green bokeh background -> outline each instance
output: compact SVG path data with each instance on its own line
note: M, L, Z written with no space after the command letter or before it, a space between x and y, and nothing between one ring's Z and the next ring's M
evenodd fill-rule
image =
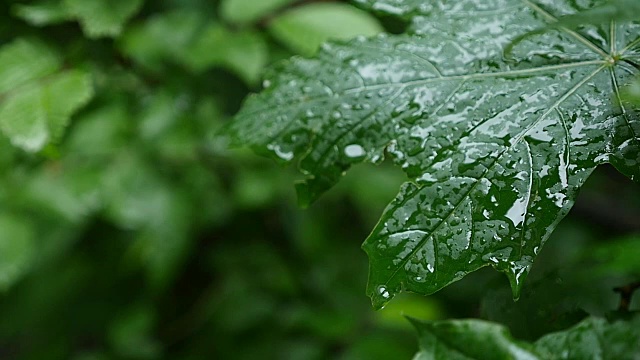
M403 294L382 310L374 313L365 294L368 261L360 245L404 180L402 172L388 164L354 167L339 185L306 211L297 207L292 183L301 175L243 150L228 150L216 135L250 92L259 90L262 76L270 65L293 55L312 55L323 40L402 29L403 23L373 17L344 2L268 0L256 7L254 0L205 1L195 0L138 1L131 11L125 1L95 0L95 7L85 8L77 1L8 1L0 3L0 47L20 38L44 44L63 59L63 69L80 69L90 74L95 92L91 101L73 115L64 134L33 154L13 146L7 137L0 137L0 359L410 359L418 348L406 315L425 320L470 317L479 317L507 324L517 338L532 340L547 332L567 328L588 314L605 315L617 308L618 298L610 289L640 277L640 192L637 186L608 167L598 170L583 190L575 208L549 241L533 271L520 301L514 304L505 277L485 268L431 297ZM637 298L631 308L640 308Z

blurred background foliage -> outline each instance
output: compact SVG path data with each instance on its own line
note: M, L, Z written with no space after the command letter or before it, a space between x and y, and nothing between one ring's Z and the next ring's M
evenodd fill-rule
M6 0L0 3L0 246L0 359L327 359L409 359L418 349L412 330L403 314L426 320L476 316L506 324L517 338L532 340L548 332L567 328L588 314L611 315L620 301L612 288L640 278L640 190L609 167L598 170L585 187L574 210L553 235L537 263L520 301L514 304L506 279L487 268L430 297L402 295L381 311L374 313L364 293L368 261L359 246L403 181L402 173L388 164L355 167L336 188L308 210L296 208L292 183L296 169L283 169L244 150L230 151L214 137L220 126L229 121L249 92L258 90L266 67L292 55L312 55L324 40L398 31L403 25L390 19L377 19L345 2L278 0L168 0L160 2L137 0ZM628 88L629 98L639 99L637 86ZM640 308L637 298L631 308Z

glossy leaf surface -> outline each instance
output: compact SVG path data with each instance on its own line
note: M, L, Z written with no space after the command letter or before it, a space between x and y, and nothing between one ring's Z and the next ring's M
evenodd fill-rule
M570 329L546 335L533 343L520 342L512 338L507 328L501 325L479 320L454 320L438 322L424 322L416 320L411 321L419 332L420 351L413 359L418 360L435 360L439 359L466 360L508 359L517 360L555 360L566 359L577 360L600 359L634 359L640 349L640 317L636 316L629 321L618 321L612 322L599 318L588 318Z
M362 0L358 3L373 10L413 19L409 34L362 39L348 43L328 45L313 59L295 58L282 65L265 82L265 91L249 99L229 129L234 139L284 163L299 159L299 167L308 179L298 187L301 203L308 204L337 182L352 164L362 162L378 163L387 155L403 168L411 181L404 184L363 246L371 261L368 293L379 308L402 290L429 294L488 264L508 275L516 298L536 256L549 235L571 207L581 185L597 165L609 162L631 178L640 175L638 108L619 99L620 88L637 74L640 57L640 23L632 22L586 27L577 31L556 27L522 38L505 53L512 40L555 22L559 17L585 10L571 1L530 1L512 0L472 1Z

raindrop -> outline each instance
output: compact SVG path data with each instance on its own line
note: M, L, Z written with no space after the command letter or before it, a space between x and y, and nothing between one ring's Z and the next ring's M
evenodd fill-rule
M363 147L357 144L353 144L346 146L344 150L345 155L350 158L358 158L363 157L366 153Z
M284 151L279 145L275 144L270 144L266 146L268 147L267 148L272 151L281 159L285 161L289 161L293 159L294 155L292 151Z
M426 281L426 278L422 276L417 276L413 279L417 282L422 283Z
M390 294L387 289L387 288L383 286L379 286L378 288L378 292L384 299L388 299L390 298Z

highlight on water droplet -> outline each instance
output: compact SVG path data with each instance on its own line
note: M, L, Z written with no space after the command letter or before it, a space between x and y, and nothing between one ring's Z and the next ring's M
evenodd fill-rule
M384 298L387 299L391 296L390 295L386 288L384 286L380 286L378 289L379 294Z
M345 147L344 152L345 155L350 158L360 158L366 155L365 149L361 146L357 144L352 144Z
M276 144L269 144L266 148L272 151L281 159L285 161L289 161L293 159L294 155L295 154L291 151L286 151L282 149L280 145Z

